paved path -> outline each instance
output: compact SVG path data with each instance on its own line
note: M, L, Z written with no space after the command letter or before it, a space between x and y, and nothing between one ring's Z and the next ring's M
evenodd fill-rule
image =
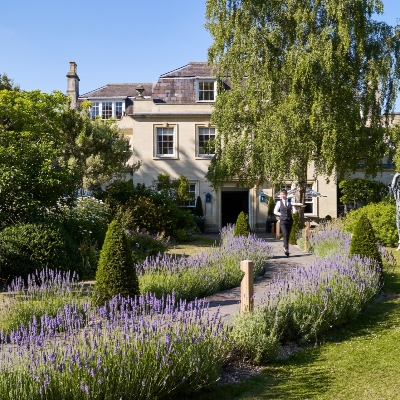
M316 257L300 249L299 247L291 245L289 250L291 255L288 258L283 251L283 241L270 238L268 234L260 233L258 237L268 242L272 249L273 257L267 261L264 275L256 278L254 285L254 291L255 303L257 303L257 296L265 290L272 277L277 274L284 274L291 268L301 266L307 266L313 263ZM240 310L240 287L228 290L219 292L213 295L207 297L210 309L217 308L219 305L222 318L225 322L230 322L235 314ZM219 234L203 234L214 239L219 239Z

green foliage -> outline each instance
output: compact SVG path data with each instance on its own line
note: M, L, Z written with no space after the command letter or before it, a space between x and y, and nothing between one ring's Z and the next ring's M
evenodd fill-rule
M147 257L154 257L167 251L169 247L169 238L166 238L163 233L157 234L152 235L147 232L143 231L127 231L127 235L132 253L132 257L135 263L142 261Z
M372 203L379 203L383 198L389 194L389 189L387 185L382 182L366 179L357 178L349 180L343 180L339 183L339 187L343 195L340 198L341 203L346 204L353 204L356 209L358 204L365 205Z
M129 296L132 297L139 295L139 285L135 265L133 261L129 242L124 232L122 227L118 221L113 220L109 226L100 256L98 268L96 274L96 283L94 291L94 302L97 304L103 304L117 294L123 297Z
M159 173L157 179L157 190L164 194L173 200L173 202L179 206L184 206L189 200L193 200L193 195L190 191L189 182L188 178L184 176L180 176L176 179L171 179L170 175L166 173Z
M374 176L379 169L379 161L387 150L383 114L393 110L397 92L390 88L398 86L400 54L400 36L397 29L374 19L375 15L383 13L382 2L357 2L345 0L328 0L321 2L288 1L282 7L282 2L206 0L206 27L214 41L208 51L208 61L214 66L219 86L211 121L216 125L215 153L206 176L215 188L235 177L244 186L251 186L259 182L280 182L291 178L306 182L308 164L313 163L316 175L331 176L334 172L340 176L350 170L356 170L360 159L364 160L366 174ZM230 90L223 90L228 85Z
M292 214L293 222L292 229L289 238L289 243L293 245L296 245L299 232L301 229L300 222L300 218L298 213L294 213Z
M203 217L204 215L203 207L201 197L199 196L197 196L195 207L195 209L194 214L199 217Z
M176 239L185 241L191 239L192 235L186 235L186 230L192 230L196 231L196 227L195 216L188 211L179 207L164 193L159 193L151 190L144 195L136 196L127 201L125 205L120 207L117 213L117 217L125 228L129 230L134 231L138 229L147 231L151 234L156 234L165 231L165 235Z
M248 215L242 211L239 215L236 222L234 229L234 236L243 236L247 237L251 232L250 225L249 227Z
M8 77L6 73L1 74L3 75L0 74L0 90L10 90L19 91L19 87L18 85L14 85L14 81Z
M273 329L265 329L266 324L264 312L259 307L252 312L237 314L234 318L231 336L235 346L239 353L248 357L256 364L260 365L264 365L269 361L273 360L278 354L280 347L278 332ZM269 321L271 326L275 326L275 321Z
M4 279L17 276L26 276L38 270L39 271L45 268L56 269L64 271L73 270L79 272L80 265L77 248L73 241L61 225L54 223L48 223L26 224L21 223L6 228L0 232L0 276Z
M43 220L49 211L56 211L65 203L73 201L79 187L91 188L103 184L117 174L125 173L126 169L125 164L130 157L129 142L118 130L116 124L111 121L92 120L85 109L78 111L69 107L70 98L58 91L48 94L39 91L25 92L4 89L0 94L0 223L5 224Z
M351 232L354 232L355 226L361 214L365 214L368 218L373 228L376 239L384 244L384 245L392 247L397 246L398 240L398 232L396 224L396 208L395 204L388 202L383 202L376 204L370 204L359 209L350 211L345 217L343 221L345 229Z
M268 200L268 208L267 215L270 216L274 216L275 201L274 200L272 196L270 196Z
M379 252L378 247L377 240L375 236L374 231L370 222L368 218L365 214L361 214L354 228L350 246L349 253L367 257L377 261L382 268L382 258Z
M80 272L81 271L81 278L94 277L97 267L100 251L102 247L111 217L110 210L108 206L102 202L92 197L79 197L75 205L71 208L67 207L62 208L60 214L56 216L57 220L61 222L66 230L74 241L78 249L81 262Z

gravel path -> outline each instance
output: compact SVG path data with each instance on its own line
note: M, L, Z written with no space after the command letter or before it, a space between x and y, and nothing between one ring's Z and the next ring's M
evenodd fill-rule
M272 248L273 258L269 259L266 265L264 275L256 278L254 285L254 300L257 305L257 296L265 290L272 277L277 274L284 274L292 268L296 267L307 266L313 263L316 257L302 250L297 246L290 246L290 255L288 258L283 251L283 242L276 239L272 239L269 235L259 232L258 237L268 242ZM209 303L210 311L219 307L223 322L230 322L235 314L240 310L240 287L217 293L206 298ZM210 237L216 240L220 238L218 234L204 234L204 236Z

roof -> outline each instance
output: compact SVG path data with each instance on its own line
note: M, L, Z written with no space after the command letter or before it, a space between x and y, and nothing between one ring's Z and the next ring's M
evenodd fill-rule
M160 79L165 78L193 77L209 77L213 76L212 70L212 66L209 66L207 62L191 62L184 66L167 73L160 75Z
M143 96L151 96L152 92L152 83L125 83L123 84L108 84L100 88L84 94L80 95L78 99L91 98L101 98L124 97L135 97L139 94L136 88L138 85L142 85L144 88Z

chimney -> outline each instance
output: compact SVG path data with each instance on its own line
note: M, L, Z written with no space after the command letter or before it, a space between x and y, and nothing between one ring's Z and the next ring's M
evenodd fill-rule
M67 76L67 93L71 98L71 108L76 108L77 106L77 102L79 95L79 82L80 80L77 74L77 65L74 61L70 61L70 69L66 76Z

